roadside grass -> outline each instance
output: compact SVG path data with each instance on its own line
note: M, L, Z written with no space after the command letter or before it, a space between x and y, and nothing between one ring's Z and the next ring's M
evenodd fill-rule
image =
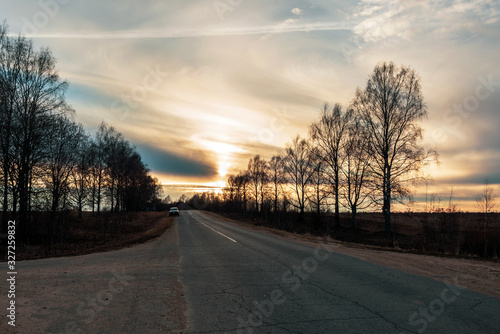
M70 212L65 214L63 218L59 220L64 222L56 225L61 231L49 243L44 235L45 227L50 221L49 215L44 213L37 213L31 223L30 244L16 244L16 261L57 257L72 256L111 251L120 249L147 242L163 235L174 223L174 218L168 216L168 212L137 212L113 214L105 211L99 215L93 215L89 212L84 212L81 219L76 212ZM5 256L6 252L2 252L2 261L6 261ZM2 250L6 245L2 245Z
M268 220L256 215L250 215L244 216L240 214L221 212L214 212L225 218L245 225L252 228L265 229L272 233L310 239L327 239L356 247L383 249L400 252L451 257L479 258L497 261L500 250L500 214L491 214L486 230L483 214L473 213L393 213L393 228L389 235L383 231L384 227L384 219L381 213L360 213L354 228L350 227L350 219L349 214L341 214L341 226L337 228L332 227L330 236L325 233L327 224L333 224L333 218L331 214L323 216L320 222L312 215L306 215L304 223L298 223L294 217L277 217L268 216Z

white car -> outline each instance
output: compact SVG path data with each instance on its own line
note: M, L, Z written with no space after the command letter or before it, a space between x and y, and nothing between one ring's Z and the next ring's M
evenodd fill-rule
M180 214L179 209L176 207L171 207L169 211L169 216L179 216Z

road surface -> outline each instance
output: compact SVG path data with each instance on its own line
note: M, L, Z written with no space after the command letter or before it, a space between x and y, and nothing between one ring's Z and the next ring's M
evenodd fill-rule
M181 257L181 277L188 306L188 329L182 333L422 333L500 333L500 300L482 295L465 289L452 277L445 283L387 268L334 252L335 248L319 245L314 248L217 220L201 212L184 211L178 219L179 250Z
M16 282L16 328L8 326L5 315L0 327L0 333L190 333L322 333L500 333L500 301L465 289L452 277L445 283L384 267L336 252L333 246L319 245L312 247L222 221L199 211L183 211L176 221L176 225L160 238L146 244L111 252L74 257L18 262ZM1 306L5 310L7 306L7 281L3 280Z

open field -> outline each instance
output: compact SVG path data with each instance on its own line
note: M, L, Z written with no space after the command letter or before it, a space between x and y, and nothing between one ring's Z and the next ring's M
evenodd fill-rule
M497 259L500 251L500 214L490 214L485 225L484 214L476 213L393 213L392 218L393 229L389 236L384 231L384 219L381 213L358 213L355 228L350 227L350 214L341 214L341 228L333 228L330 237L336 240L357 244L381 247L408 252L469 257L479 257ZM240 214L217 212L225 217L238 220L251 225L262 226L302 234L308 234L316 236L326 236L326 224L332 224L333 219L332 215L327 215L319 222L311 215L307 215L304 222L300 223L290 215L285 217L268 215L266 219L254 218L249 215L245 218Z
M164 212L147 212L112 214L106 212L94 216L90 213L84 213L81 219L74 213L70 213L65 224L63 242L55 242L51 246L37 241L41 240L42 226L49 216L42 213L37 213L36 222L40 224L34 227L32 233L32 243L28 246L17 243L16 260L27 260L51 257L70 256L81 255L115 250L146 242L162 235L172 224L173 220ZM5 260L5 245L2 244L2 260Z

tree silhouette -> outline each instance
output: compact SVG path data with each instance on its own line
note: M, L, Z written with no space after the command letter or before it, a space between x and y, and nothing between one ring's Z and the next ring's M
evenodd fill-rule
M271 190L273 197L273 209L274 213L277 213L279 209L279 198L282 191L282 187L285 182L284 168L283 163L283 157L278 154L273 156L269 162L269 177L268 179L271 185Z
M485 234L486 234L488 223L488 215L491 214L496 207L496 198L497 196L495 188L489 181L488 179L485 179L482 191L478 194L475 197L476 204L479 210L485 215L484 219L485 225Z
M304 215L307 196L307 188L311 181L312 176L314 172L314 158L311 151L311 147L307 140L300 138L300 136L296 136L292 141L286 145L283 164L287 177L287 182L291 185L293 194L295 195L290 198L290 202L295 208L299 210L299 218L301 222L304 220Z
M311 153L313 161L312 167L312 172L310 181L311 191L309 191L307 197L309 201L315 209L316 213L316 220L319 222L321 218L322 207L324 206L327 199L331 194L331 188L328 179L326 164L320 152L317 147L311 147Z
M12 180L10 191L14 198L10 207L15 215L19 204L20 222L18 232L20 241L29 241L29 230L31 203L31 196L38 177L36 167L44 161L50 126L56 116L71 113L71 108L65 103L64 94L68 86L67 82L61 80L55 67L56 61L49 49L34 50L32 41L19 37L15 38L4 35L1 40L0 73L2 84L2 101L3 106L2 123L2 149L4 158L4 212L9 210L8 200L9 194L8 179ZM3 31L7 30L4 24Z
M9 35L7 24L2 24L0 30L0 169L2 197L2 230L6 229L7 222L10 218L18 220L18 240L30 244L31 222L39 222L40 218L31 214L35 209L50 212L50 222L45 222L43 234L46 244L52 245L55 241L56 231L60 236L59 240L63 240L66 227L64 211L75 207L81 214L87 204L100 213L101 205L109 206L112 211L137 210L151 209L159 191L158 181L149 175L149 171L132 145L116 130L104 123L99 127L95 138L91 138L73 118L75 113L64 98L69 83L59 78L55 58L50 50L46 48L35 50L32 41L21 36L13 37Z
M342 170L345 182L344 189L342 193L344 207L350 210L351 214L351 228L355 227L357 212L368 208L373 204L372 195L374 190L373 183L373 178L370 173L370 169L373 162L373 158L370 154L370 145L369 134L367 130L361 123L359 118L356 117L351 120L348 130L348 138L345 148L345 161Z
M319 121L312 124L310 128L311 136L325 164L325 170L330 180L335 203L334 227L340 227L340 194L341 178L342 174L341 170L345 160L345 143L347 139L347 132L350 121L352 117L352 110L344 110L340 104L336 104L330 109L329 105L325 103Z
M363 124L369 131L370 153L374 160L370 170L377 179L377 189L382 193L382 209L385 220L385 231L389 232L391 228L391 204L394 200L394 195L404 195L408 193L408 183L419 179L418 173L429 157L437 156L434 151L425 151L420 144L423 130L417 123L427 116L427 109L424 103L419 78L415 70L405 66L397 67L393 62L378 64L369 79L366 88L362 90L358 88L352 105L356 112L361 115Z
M252 195L254 200L255 206L255 210L258 214L260 212L259 208L262 209L263 202L264 196L264 187L267 180L267 172L268 166L265 160L263 160L258 154L249 160L247 173L249 182L252 190ZM259 199L261 204L259 207Z

